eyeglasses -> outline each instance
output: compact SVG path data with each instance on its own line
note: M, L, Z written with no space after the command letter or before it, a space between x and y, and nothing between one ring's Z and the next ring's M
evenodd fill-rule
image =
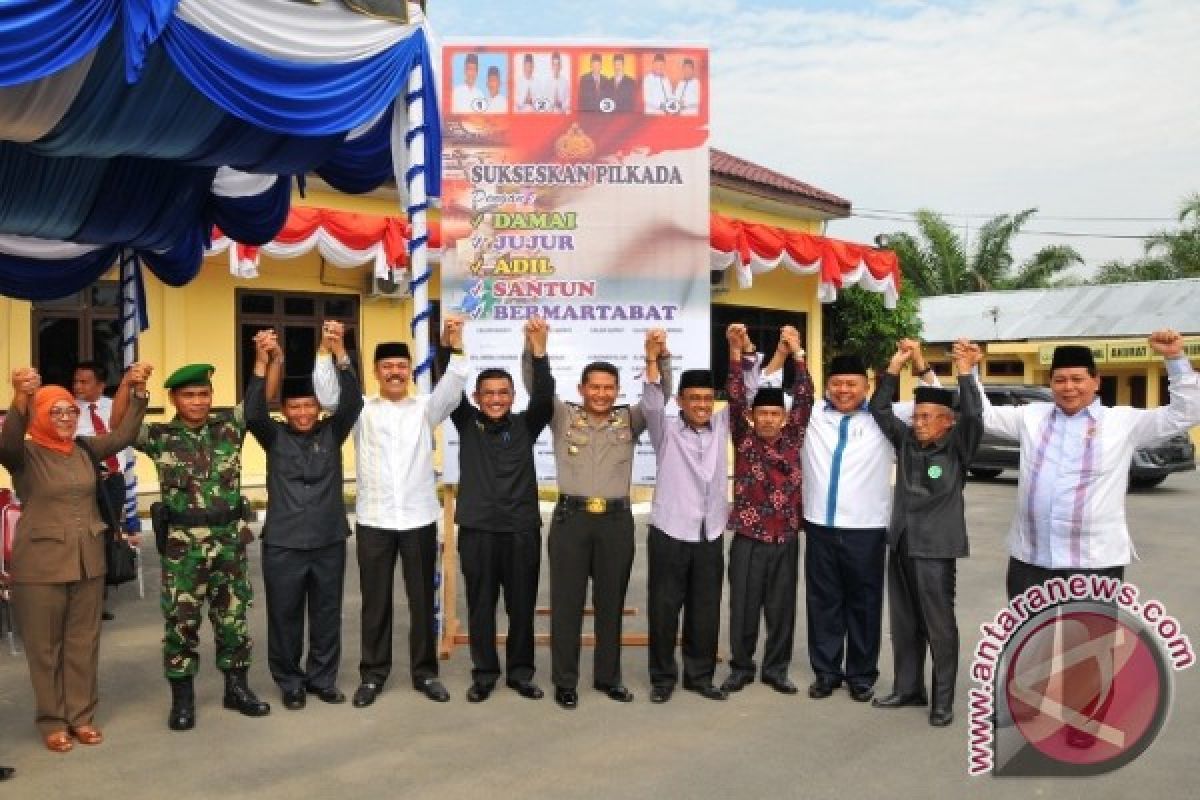
M49 409L49 414L51 418L60 419L71 419L80 416L80 409L74 406L69 407L57 407Z

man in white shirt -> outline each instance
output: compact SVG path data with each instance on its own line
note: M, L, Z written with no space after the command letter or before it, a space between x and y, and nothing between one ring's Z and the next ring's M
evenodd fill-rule
M486 84L487 91L485 96L486 108L484 113L493 114L504 114L508 112L508 100L501 90L501 79L498 67L490 66L487 71Z
M1137 556L1126 524L1125 501L1131 457L1136 448L1200 425L1200 379L1183 353L1183 338L1174 330L1160 330L1148 337L1149 346L1165 359L1169 379L1170 403L1155 409L1140 409L1124 406L1104 407L1097 396L1100 384L1091 350L1085 346L1059 346L1053 354L1050 386L1055 402L993 408L984 394L984 424L987 432L1019 440L1020 452L1017 492L1017 508L1009 530L1010 557L1005 585L1010 599L1052 577L1081 573L1123 578L1124 568Z
M516 110L520 112L533 112L538 110L538 98L544 95L541 87L537 86L534 74L534 58L532 53L525 53L522 58L522 66L521 73L515 77L515 87L514 100Z
M103 364L95 361L83 361L76 365L73 375L72 388L80 413L77 431L78 436L93 436L111 431L112 399L103 394L107 379L107 370ZM126 499L121 510L121 518L125 521L124 530L126 537L135 548L139 545L140 522L136 513L136 477L130 471L126 478ZM126 474L124 469L135 461L135 455L132 448L127 448L103 462L106 472L113 474ZM106 605L102 612L102 620L111 620L115 617ZM105 587L105 600L108 596L108 587ZM131 499L133 503L133 513L130 513Z
M480 113L486 108L486 98L483 92L477 84L479 69L478 55L474 53L468 53L465 57L463 69L463 83L455 86L452 93L452 112L457 114Z
M674 112L684 116L695 116L699 114L700 96L700 82L695 76L695 64L693 59L685 58L682 63L682 79L675 89L675 96L678 111Z
M868 382L865 364L858 356L836 356L826 373L825 402L817 404L811 415L803 447L803 511L806 540L804 559L808 652L815 679L807 691L813 699L827 698L845 682L854 701L871 701L878 676L886 550L886 531L892 508L892 467L896 456L890 442L876 424L867 407ZM940 386L915 340L905 339L899 346L913 352L913 370L926 385ZM912 419L912 403L896 403L892 412L905 423ZM777 367L773 361L765 370L772 374Z
M433 461L435 429L458 406L468 374L468 363L462 352L463 322L459 319L446 319L441 342L452 350L447 370L430 395L410 395L411 359L407 345L400 342L381 343L375 350L374 371L380 387L378 396L368 397L355 427L357 494L356 512L357 556L362 594L360 684L353 697L354 707L370 706L382 689L391 671L394 570L398 556L401 561L410 615L410 668L414 688L436 702L446 702L450 696L438 679L434 606L437 551L437 520L441 512L437 497ZM314 388L323 407L335 407L338 399L337 371L329 354L318 354L313 375Z
M644 113L648 115L662 115L675 112L677 102L669 79L665 73L665 54L657 53L652 60L651 72L643 78L643 93Z
M563 70L562 56L558 51L551 54L551 71L549 91L550 96L549 112L567 114L571 109L571 90L569 80Z

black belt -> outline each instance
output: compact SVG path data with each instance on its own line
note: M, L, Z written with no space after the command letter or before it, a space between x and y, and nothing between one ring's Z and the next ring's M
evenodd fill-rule
M182 512L169 511L167 522L171 525L190 527L215 527L227 525L242 519L242 512L240 508L223 511L209 510L189 510Z
M581 510L589 513L600 514L629 510L632 506L628 497L616 498L590 497L561 494L558 502L570 510Z

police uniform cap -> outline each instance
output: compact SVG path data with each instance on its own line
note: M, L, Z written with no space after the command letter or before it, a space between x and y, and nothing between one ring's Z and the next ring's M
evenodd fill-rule
M164 383L164 388L170 390L193 386L211 386L211 376L215 371L215 366L208 364L191 364L180 368L171 373Z

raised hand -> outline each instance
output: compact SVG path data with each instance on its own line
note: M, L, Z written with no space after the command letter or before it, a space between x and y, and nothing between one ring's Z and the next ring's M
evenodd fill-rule
M463 317L455 315L451 315L444 320L441 341L442 345L454 349L461 349L463 345L464 321Z
M41 385L40 375L36 369L31 367L24 367L13 370L11 374L11 378L14 394L28 397L32 396Z
M1183 355L1183 338L1178 332L1171 329L1161 329L1153 332L1148 338L1148 343L1154 351L1166 359L1176 358Z
M531 353L537 357L546 355L548 343L549 324L545 319L538 317L533 317L526 322L524 330L528 347Z
M913 352L911 348L904 339L897 343L897 348L889 363L888 372L894 375L898 375L905 364L909 363L913 357Z
M139 391L144 391L147 383L153 371L153 366L145 362L136 362L128 368L125 377L125 381L131 386Z
M955 364L956 373L960 375L969 374L976 363L977 350L981 358L982 352L979 347L966 338L960 338L952 345L951 354Z

